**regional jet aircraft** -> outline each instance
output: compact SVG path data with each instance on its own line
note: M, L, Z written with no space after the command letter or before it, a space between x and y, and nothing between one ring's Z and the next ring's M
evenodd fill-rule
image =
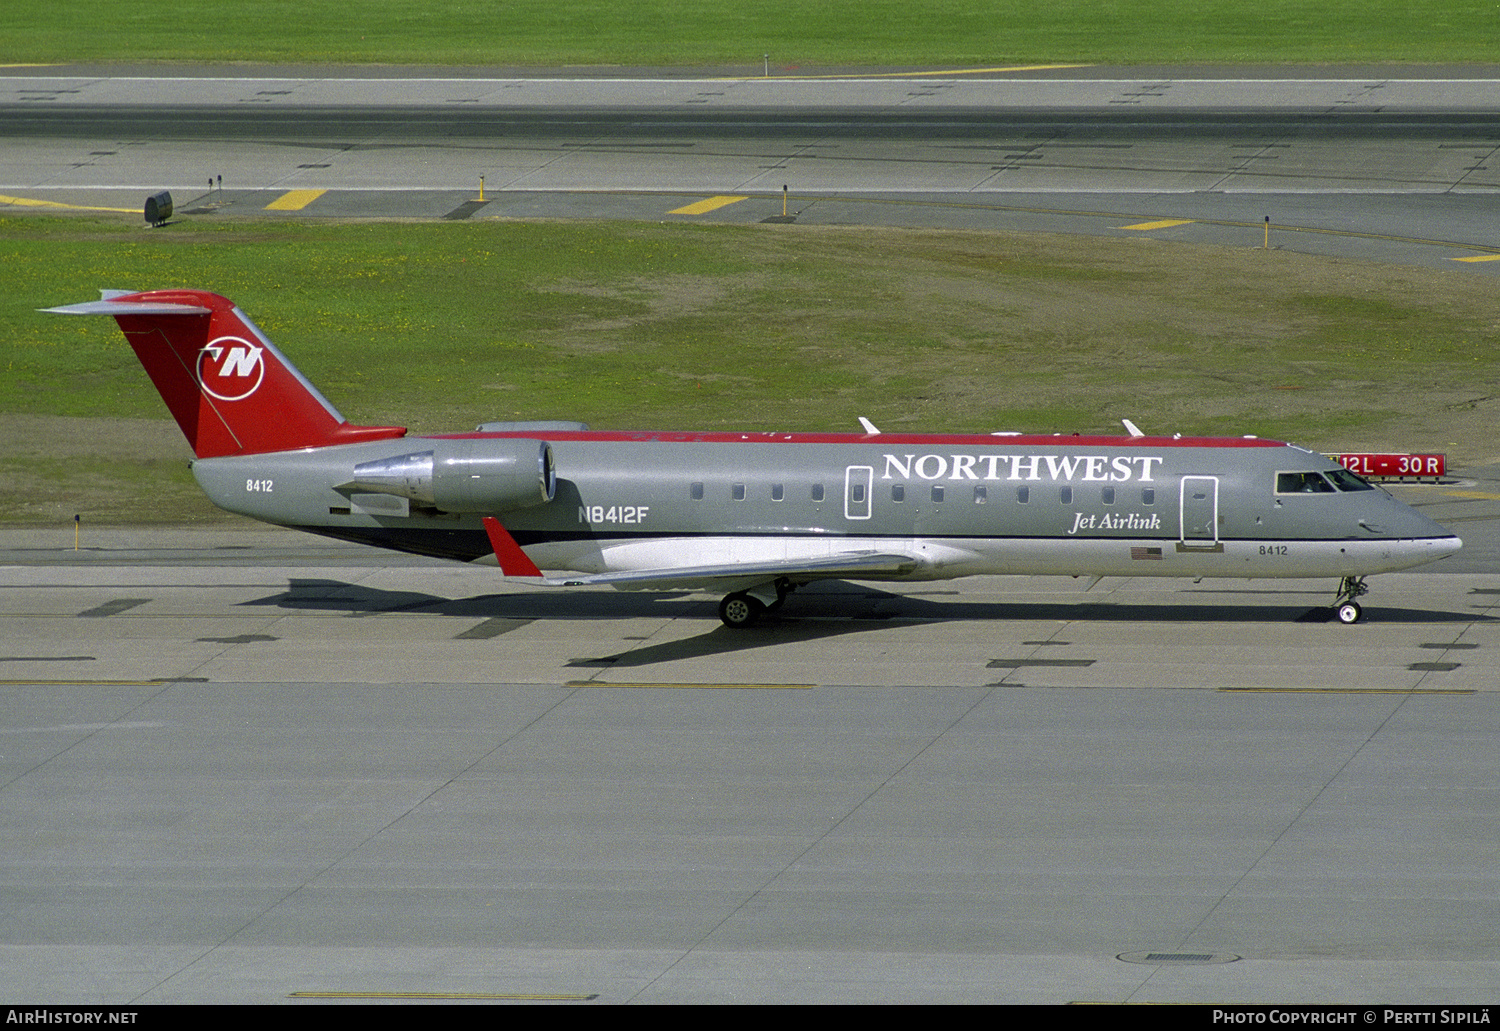
M1033 574L1207 577L1337 577L1335 613L1345 624L1359 621L1366 575L1412 567L1455 553L1462 542L1447 530L1314 451L1265 439L1130 436L932 435L881 433L865 420L863 433L592 432L580 422L483 423L474 432L414 437L401 427L350 425L233 302L209 292L172 290L135 293L104 291L102 300L46 310L114 316L195 451L194 476L213 502L227 511L336 538L446 559L497 561L505 576L554 587L607 584L626 590L700 589L721 592L720 617L729 627L747 627L803 583L832 578L878 581L936 580L976 574Z

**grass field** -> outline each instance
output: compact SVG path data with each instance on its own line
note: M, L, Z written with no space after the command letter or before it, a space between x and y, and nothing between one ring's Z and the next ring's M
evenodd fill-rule
M204 287L236 300L351 420L447 432L500 418L575 418L606 428L854 429L861 414L887 429L1117 433L1123 416L1154 432L1257 434L1331 448L1447 450L1454 462L1492 457L1494 405L1483 386L1500 375L1500 333L1487 278L1332 260L1274 251L1033 235L804 227L484 222L334 225L254 222L183 223L155 233L101 219L0 219L0 331L6 375L0 379L0 471L13 487L5 522L52 522L82 508L101 520L206 518L210 510L185 474L186 448L112 321L37 314L33 309L90 299L102 288Z
M218 518L186 473L186 447L111 321L36 315L32 309L92 298L100 287L194 286L220 291L240 303L353 421L405 423L417 431L462 429L492 418L581 418L602 427L851 429L862 414L893 430L1115 431L1122 415L1155 432L1260 433L1323 447L1445 449L1454 461L1493 459L1493 401L1478 387L1500 373L1487 279L1333 262L1294 254L1035 236L770 227L476 223L333 226L215 220L148 234L108 219L0 219L1 467L15 501L0 511L0 524L201 520ZM0 21L0 62L227 62L530 66L705 66L789 74L831 67L987 67L1039 63L1493 62L1500 51L1500 9L1494 2L1382 0L1340 7L1303 0L1097 0L1073 3L840 0L800 10L762 0L538 3L270 0L123 0L96 7L10 0Z
M241 0L115 0L104 8L30 0L8 0L0 24L0 63L179 61L297 63L303 62L481 65L731 65L758 72L766 54L777 71L827 66L978 66L1056 62L1129 64L1158 63L1495 62L1500 51L1500 11L1491 0L1368 0L1356 5L1301 0L1082 0L1040 4L1025 0L926 0L835 0L801 7L765 0L706 3L696 0L508 0L504 3L389 0Z

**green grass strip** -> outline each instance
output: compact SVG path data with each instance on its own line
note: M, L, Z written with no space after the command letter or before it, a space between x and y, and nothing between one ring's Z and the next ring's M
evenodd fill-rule
M447 0L351 0L339 4L299 0L114 0L105 8L32 0L8 0L0 30L0 63L154 61L456 65L734 65L758 72L767 54L776 72L824 66L991 66L1015 63L1083 62L1117 64L1198 63L1495 62L1500 23L1494 3L1475 0L1368 0L1359 4L1332 4L1303 0L1084 0L1077 2L938 0L832 0L812 6L753 0L709 4L694 0L515 0L485 4Z

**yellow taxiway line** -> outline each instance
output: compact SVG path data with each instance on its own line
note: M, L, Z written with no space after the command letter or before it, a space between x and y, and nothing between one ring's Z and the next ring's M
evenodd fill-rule
M1347 694L1416 695L1439 694L1471 695L1476 693L1476 689L1450 688L1408 688L1310 687L1218 687L1217 691L1227 693L1300 693Z
M695 683L651 682L632 683L596 681L571 681L563 685L569 688L599 688L668 689L776 689L809 690L814 689L817 685L809 684L764 683Z
M317 999L418 1000L498 1000L521 1001L591 1001L598 998L597 993L502 993L454 992L299 991L289 993L289 998Z
M1149 231L1174 227L1193 223L1196 220L1162 220L1117 227L1122 230L1143 231Z
M712 197L669 211L668 214L695 215L702 214L722 208L749 199L745 196L730 196L726 195Z
M776 80L854 80L888 78L902 79L907 78L955 76L1008 73L1050 70L1061 70L1091 67L1087 64L1040 64L1032 65L878 73L825 73L723 76L718 80L742 81L771 79Z
M265 206L264 210L273 211L300 211L327 192L327 189L301 189L288 191L276 200Z
M79 205L53 201L0 195L0 205L8 205L28 207L44 207L75 210L141 214L144 208L121 208Z

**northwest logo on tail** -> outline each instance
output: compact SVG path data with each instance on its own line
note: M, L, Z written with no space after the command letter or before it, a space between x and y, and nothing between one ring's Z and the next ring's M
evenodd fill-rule
M226 336L215 339L200 349L197 365L197 378L203 390L213 398L228 402L244 400L254 394L264 380L265 364L262 355L264 348L237 337Z

